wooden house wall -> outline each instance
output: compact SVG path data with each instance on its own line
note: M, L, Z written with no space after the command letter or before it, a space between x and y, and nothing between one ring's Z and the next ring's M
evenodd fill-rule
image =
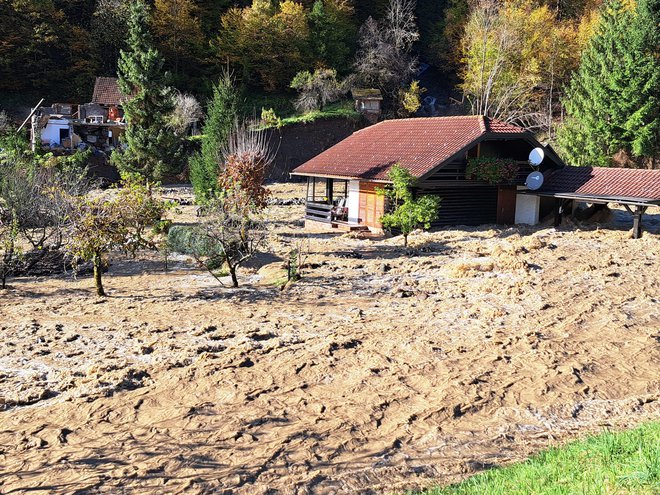
M433 222L434 227L453 225L476 225L492 223L512 224L515 216L515 189L488 185L481 181L467 180L465 176L468 158L483 156L503 157L520 162L520 171L514 183L523 185L526 175L533 170L525 164L532 146L524 140L503 140L501 141L484 141L468 150L465 155L443 166L421 182L418 188L418 194L433 194L442 198L438 221Z
M439 186L427 188L421 186L418 190L418 194L431 194L439 196L441 200L438 220L432 223L432 227L455 225L478 225L492 223L496 223L498 208L498 190L497 186L479 185L469 185L465 187L445 186Z

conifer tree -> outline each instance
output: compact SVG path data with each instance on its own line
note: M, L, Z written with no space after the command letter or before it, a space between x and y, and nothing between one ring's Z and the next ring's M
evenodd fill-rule
M238 103L238 96L231 75L225 72L213 90L213 97L207 110L207 116L203 128L203 139L200 153L191 158L190 167L190 178L197 201L203 202L213 197L218 190L218 177L223 160L222 150L225 146L229 135L235 123Z
M558 134L558 142L571 165L590 166L610 166L614 155L623 153L635 166L657 158L660 123L658 93L660 85L660 68L655 57L658 40L656 28L658 21L657 0L639 0L636 8L621 0L610 0L602 7L600 25L582 56L580 68L573 78L564 103L568 117Z
M167 86L168 76L163 70L163 58L153 46L151 35L148 30L149 22L148 8L142 0L131 3L130 9L128 47L120 52L118 67L119 87L126 99L123 106L128 128L120 140L127 146L125 150L113 153L113 161L122 172L137 172L148 178L160 179L177 172L178 162L179 140L167 125L167 116L172 112L174 105L173 91Z

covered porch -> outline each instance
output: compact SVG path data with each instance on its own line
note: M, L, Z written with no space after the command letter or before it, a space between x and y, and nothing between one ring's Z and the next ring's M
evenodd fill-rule
M305 218L311 220L325 223L340 222L348 223L348 180L343 180L331 178L307 177L306 205Z
M327 224L334 228L338 228L346 230L366 230L370 227L364 220L369 215L365 215L363 186L360 181L342 178L307 176L305 220Z

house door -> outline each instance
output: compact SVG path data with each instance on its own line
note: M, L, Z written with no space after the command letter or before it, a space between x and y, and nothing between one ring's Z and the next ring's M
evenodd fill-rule
M59 131L59 143L61 144L63 140L69 138L69 129L67 128L60 128Z
M515 214L517 190L516 186L500 186L498 189L497 212L497 223L502 224L511 225L515 223Z
M359 202L359 219L361 224L376 228L381 228L380 219L384 213L384 197L376 192L377 185L373 183L360 183Z

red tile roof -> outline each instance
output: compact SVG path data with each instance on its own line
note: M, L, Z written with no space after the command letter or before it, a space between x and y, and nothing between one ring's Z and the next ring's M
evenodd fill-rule
M119 105L122 101L124 97L120 91L118 85L118 79L111 77L97 77L96 80L92 98L92 103L95 103L103 105Z
M525 129L481 116L457 116L453 117L417 118L384 121L358 131L342 141L295 169L292 173L298 175L313 175L377 180L387 180L387 174L392 165L397 163L410 170L414 176L421 177L484 135L511 134L525 134Z
M539 192L561 193L568 194L577 194L583 196L607 198L619 198L638 199L644 201L660 201L660 170L629 169L619 168L589 167L566 167L551 173L547 176L543 185Z

